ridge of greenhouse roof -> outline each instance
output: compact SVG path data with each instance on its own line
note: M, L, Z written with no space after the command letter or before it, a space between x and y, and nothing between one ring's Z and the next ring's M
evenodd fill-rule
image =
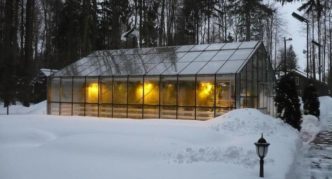
M193 45L171 46L162 47L140 48L127 49L105 50L96 51L85 57L69 65L55 73L53 76L116 76L139 75L185 75L206 74L234 74L238 72L262 43L259 41L248 41L246 42L222 43Z

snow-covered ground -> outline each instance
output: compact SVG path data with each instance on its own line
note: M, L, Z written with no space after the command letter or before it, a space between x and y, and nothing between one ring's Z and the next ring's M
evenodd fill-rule
M332 112L331 108L332 104L332 97L320 97L320 111L321 113L319 121L316 117L308 115L303 117L302 129L300 135L304 142L302 146L298 152L296 156L294 168L292 174L287 178L292 179L296 178L301 179L306 179L321 178L327 179L332 177L332 157L331 153L332 151ZM317 133L319 135L316 137Z
M259 138L262 133L271 144L265 162L265 178L274 179L284 179L291 171L295 155L301 146L300 133L278 119L265 115L254 109L241 109L232 111L224 115L208 121L170 120L160 120L104 119L106 118L55 116L45 115L46 102L25 109L27 115L22 115L23 111L20 107L12 107L12 113L21 113L16 115L0 115L0 179L57 179L61 178L70 179L74 178L85 179L97 178L101 179L105 178L146 179L152 178L179 179L223 178L228 179L258 179L259 166L254 144ZM332 106L331 98L327 97L325 105Z

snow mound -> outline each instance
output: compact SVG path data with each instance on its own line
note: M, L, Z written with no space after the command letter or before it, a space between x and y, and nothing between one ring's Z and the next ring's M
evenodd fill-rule
M320 123L317 117L312 115L303 115L302 120L301 126L300 137L305 143L308 143L315 139L316 136L320 131L321 130Z
M244 135L262 133L267 136L277 133L281 135L285 134L286 131L279 131L284 130L292 131L296 136L296 130L291 127L287 124L280 120L268 115L264 114L259 111L255 109L240 109L234 110L229 112L222 116L220 116L211 121L211 127L213 130L227 132L232 133L236 132L236 134L240 135Z

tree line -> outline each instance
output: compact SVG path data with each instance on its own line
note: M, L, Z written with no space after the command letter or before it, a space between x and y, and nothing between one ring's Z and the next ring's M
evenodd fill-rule
M282 35L280 15L274 4L266 4L261 0L146 0L0 0L0 52L1 56L0 63L0 96L6 106L16 100L22 101L25 106L29 104L30 81L41 67L59 69L96 50L143 47L211 43L257 40L263 41L269 55L273 61L281 62L276 48ZM319 0L306 0L305 3L315 2L312 6L302 7L309 12L305 14L309 17L311 14L320 15L320 18L314 18L310 27L313 31L318 28L322 29L319 33L324 41L324 50L331 46L331 35L328 40L324 34L331 31L330 27L318 24L332 12L328 9L332 2ZM275 2L287 4L291 0L275 0ZM323 8L316 8L317 1L320 1ZM331 58L331 49L329 49L329 57L325 55L324 59Z

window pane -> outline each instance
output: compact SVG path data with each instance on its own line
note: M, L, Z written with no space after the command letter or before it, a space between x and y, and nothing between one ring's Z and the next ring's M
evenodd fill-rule
M239 48L255 48L258 43L257 41L248 41L246 42L242 42L242 43Z
M230 56L234 53L234 50L223 50L225 51L220 51L215 55L217 56L215 56L210 60L213 61L224 61L228 60Z
M217 73L220 74L225 74L236 73L240 68L244 62L245 61L239 60L234 61L236 60L232 61L227 61L221 68Z
M191 49L189 50L192 51L202 51L206 49L209 45L210 44L199 44L201 45L196 45Z
M131 118L138 119L142 118L142 105L128 105L128 118Z
M231 108L235 107L235 96L234 77L232 76L217 76L216 87L216 106L218 107L227 108Z
M163 105L176 105L177 91L177 78L175 77L161 77L161 100L160 104Z
M60 103L60 115L72 115L72 104L70 103Z
M150 75L158 75L162 73L173 64L170 63L161 63L157 65L152 68L148 73Z
M87 78L86 81L86 102L89 103L98 103L99 93L99 89L98 78Z
M143 82L143 78L139 77L130 77L128 83L128 104L142 104L143 102L143 95L144 89Z
M240 86L239 90L240 94L240 107L243 108L247 107L248 102L247 95L247 86L246 79L247 81L246 75L247 77L246 68L245 66L240 74L241 77L240 82Z
M212 62L213 61L209 62L208 63L208 64L203 67L198 73L199 74L213 74L217 73L217 72L226 61L216 61Z
M145 58L146 63L160 63L165 59L162 57L166 55L160 54L150 54L148 55L142 57L142 58L146 57Z
M83 78L74 78L73 81L73 102L80 102L84 103L85 99L84 94L85 96L85 79Z
M113 86L113 103L116 104L127 104L127 78L114 77Z
M174 63L176 64L171 64L169 68L166 69L166 70L162 73L167 75L168 74L172 75L170 74L177 74L182 71L185 67L189 65L189 63Z
M85 107L84 103L80 104L73 104L73 115L78 116L84 116L85 112L84 109L85 111Z
M113 117L116 118L126 118L127 116L127 105L113 105Z
M193 62L189 64L185 69L180 72L180 74L195 74L199 72L200 70L201 69L202 69L205 64L206 66L206 62Z
M178 93L178 105L181 106L194 106L195 104L195 98L194 100L195 92L195 77L179 77L179 83L178 81L179 86Z
M196 61L210 61L212 58L213 57L216 55L217 51L204 51L206 52L202 52L195 60Z
M101 103L108 104L112 103L112 78L110 77L108 78L102 78L100 81L100 94L99 99L100 97L99 102Z
M162 62L167 63L171 63L173 64L179 61L180 61L180 59L187 53L185 52L178 52L176 53L172 53L164 57L164 61Z
M112 105L108 104L102 104L100 105L99 106L99 116L102 117L112 117Z
M60 78L52 78L51 81L51 85L50 92L51 90L50 101L53 102L59 102L60 100Z
M176 115L177 111L175 106L161 106L160 118L167 119L176 119Z
M144 118L159 118L159 107L157 106L144 106Z
M237 50L230 58L230 60L246 60L253 51L253 49L239 49L241 50Z
M59 109L60 105L59 104L61 103L49 103L50 107L49 105L49 110L51 115L59 115Z
M72 102L72 79L70 78L62 78L61 81L61 102Z
M196 119L199 120L206 120L210 119L214 117L214 108L210 107L212 108L207 107L201 108L203 107L197 107L196 110Z
M222 43L218 43L214 44L210 44L210 46L204 50L219 50L226 44Z
M178 107L178 114L177 118L180 119L195 119L195 107Z
M196 96L196 106L209 106L213 107L214 105L214 77L210 76L212 77L197 77Z
M144 87L143 85L144 93L144 104L154 105L158 105L159 103L159 78L155 77L148 77L144 79Z
M241 44L241 42L236 42L234 43L226 43L225 46L224 45L222 49L224 50L231 49L237 49Z
M198 57L199 54L200 56L201 52L188 52L186 55L181 58L179 62L190 62L194 60L194 59Z
M98 116L98 104L86 104L85 109L85 115L88 116Z

